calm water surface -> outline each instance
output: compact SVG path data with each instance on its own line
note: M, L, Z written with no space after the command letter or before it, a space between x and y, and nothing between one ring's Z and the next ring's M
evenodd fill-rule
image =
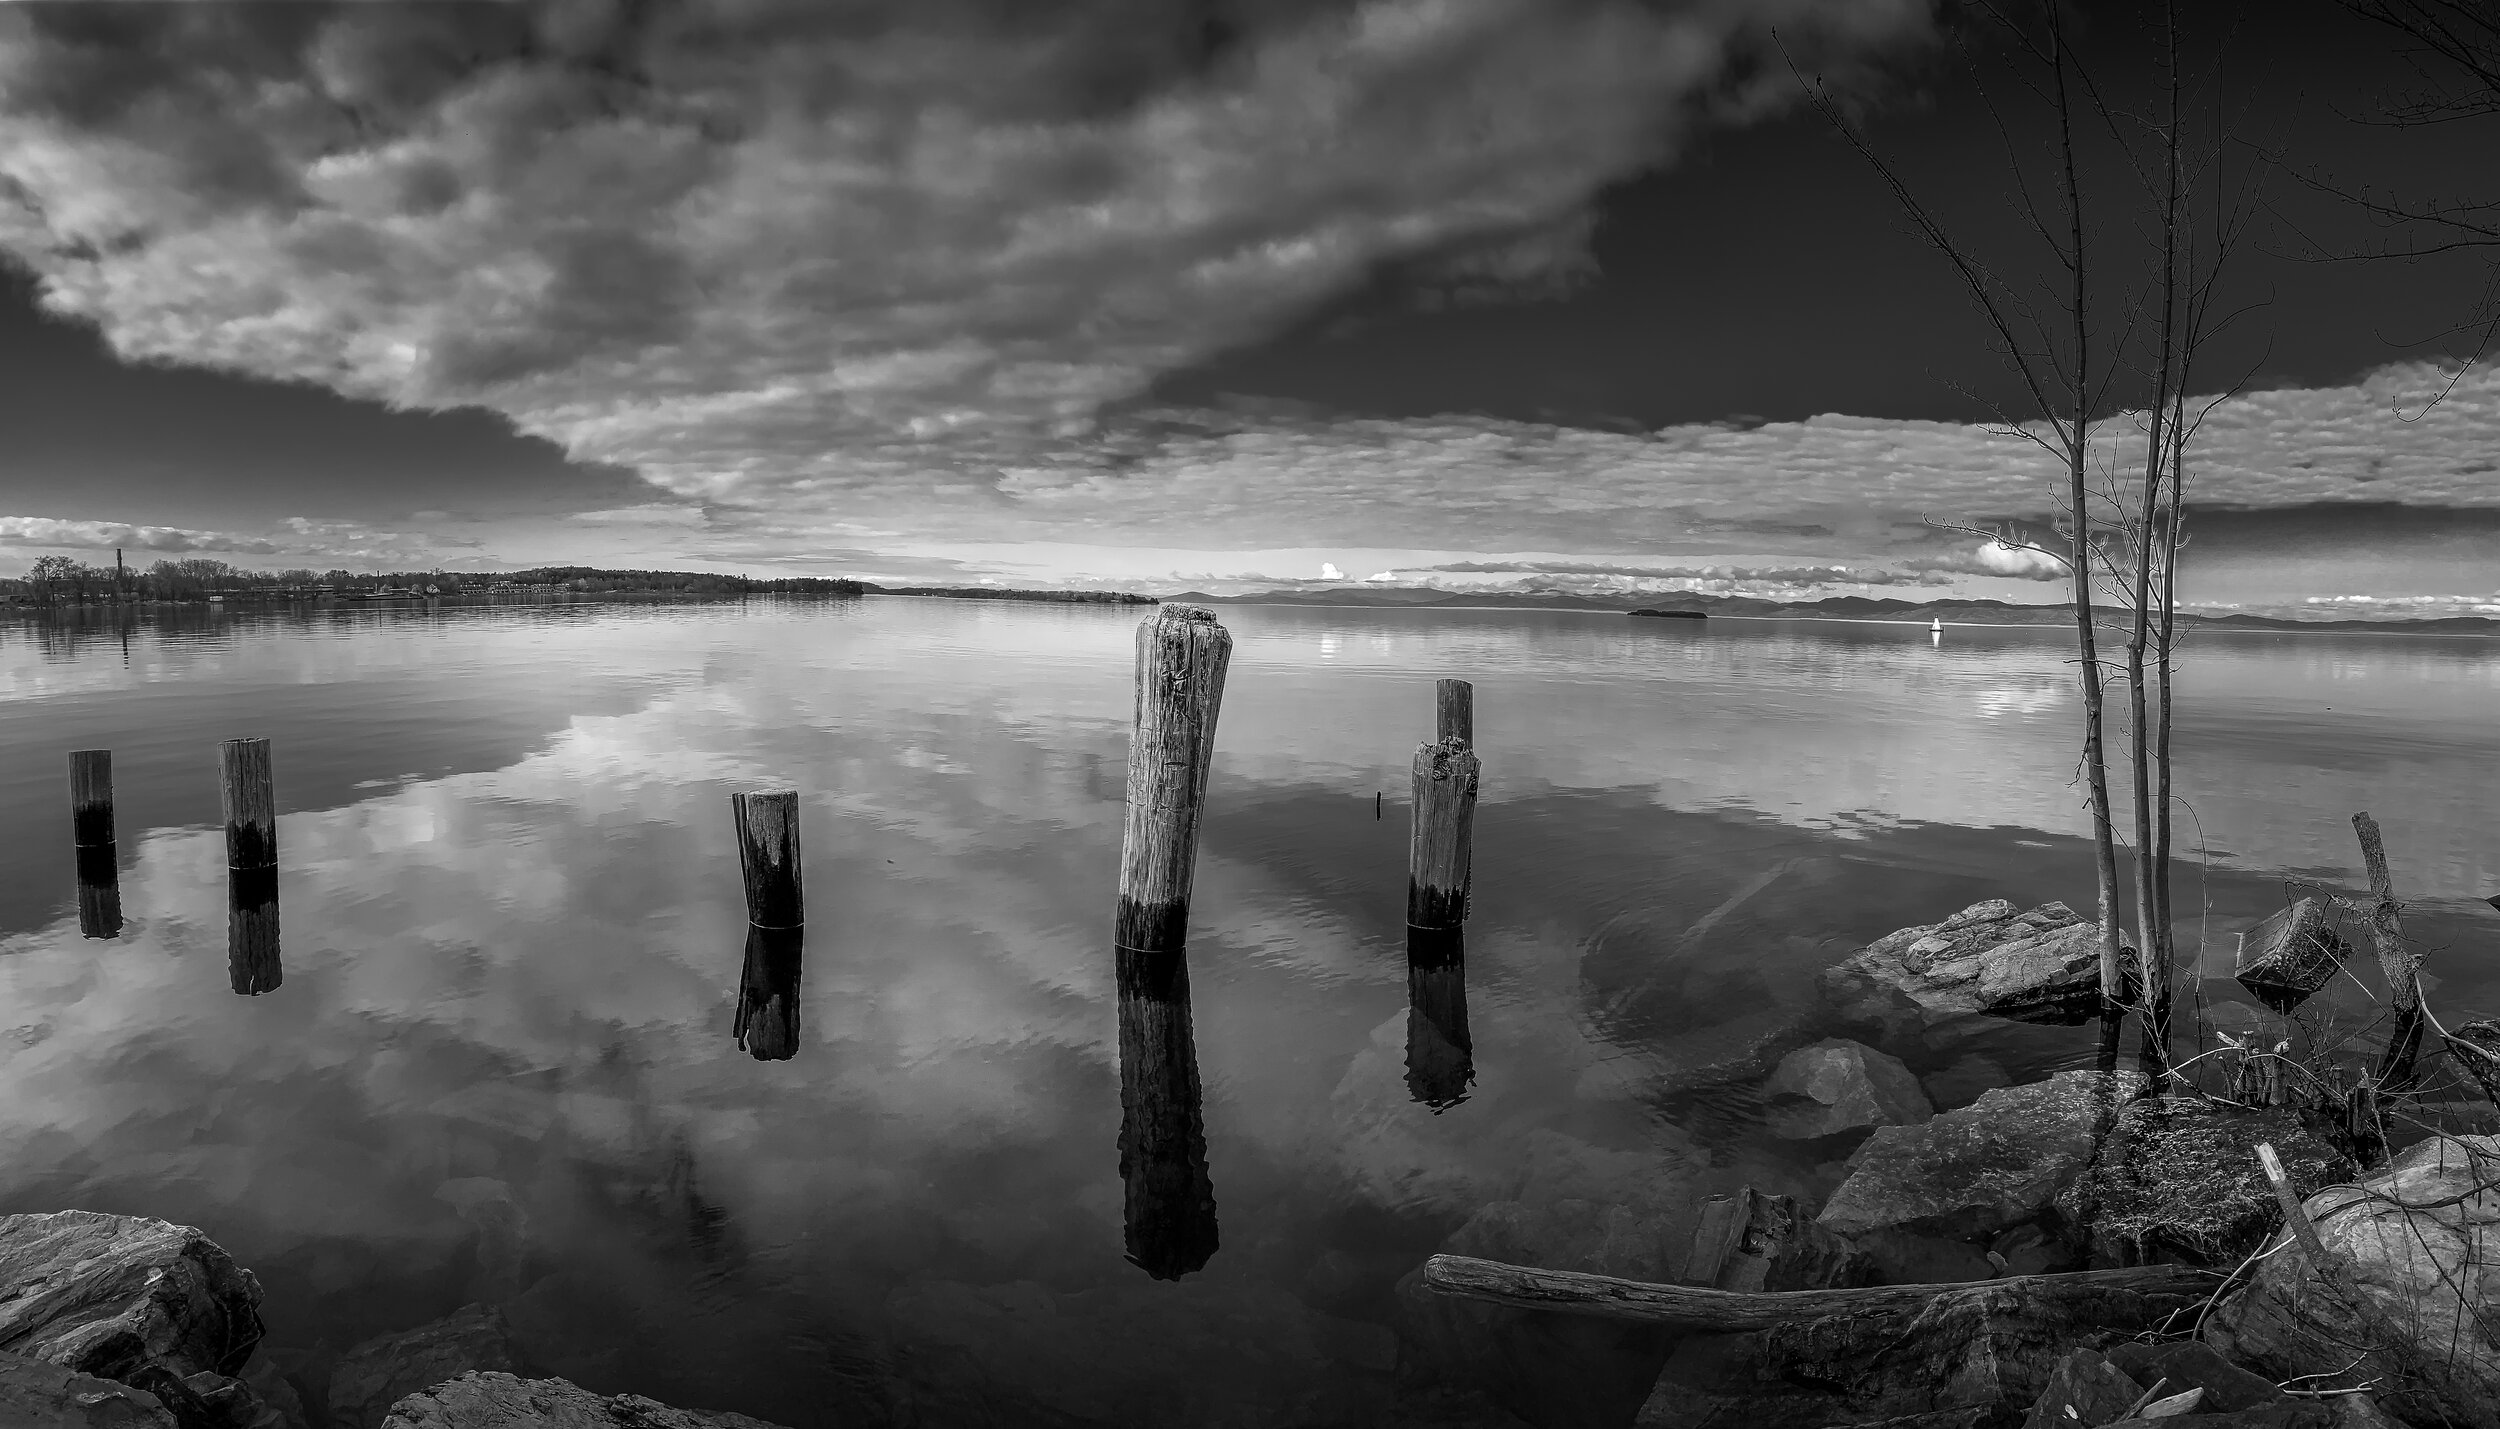
M874 598L859 602L474 608L0 625L0 1212L85 1207L199 1224L264 1279L272 1345L302 1360L490 1299L551 1373L794 1425L1505 1423L1430 1396L1399 1281L1446 1241L1481 1247L1503 1205L1567 1196L1665 1206L1641 1234L1671 1243L1698 1197L1744 1185L1821 1197L1850 1146L1770 1137L1746 1088L1695 1088L1694 1070L1767 1016L1811 1002L1814 973L1873 936L1992 896L2091 904L2066 645L2056 631L1631 619L1608 615L1221 608L1235 639L1192 913L1187 1040L1203 1091L1204 1182L1182 1142L1138 1129L1143 1218L1122 1176L1121 1015L1109 942L1137 611ZM2287 879L2358 881L2349 813L2377 815L2446 1017L2500 1012L2499 768L2491 758L2500 644L2465 638L2228 634L2192 640L2180 720L2181 843L2208 861L2179 875L2183 940L2226 976L2232 931L2282 902ZM1464 966L1410 982L1403 912L1407 765L1442 675L1475 680L1484 777ZM731 1037L749 966L728 793L778 781L802 788L808 907L792 1058L758 1061ZM214 744L244 734L273 740L281 814L282 986L233 996ZM1924 1076L1940 1107L2089 1058L2089 1031L2004 1025L1894 1051ZM63 782L68 750L115 751L121 933L80 936ZM1217 1248L1197 1273L1160 1281L1137 1265L1206 1230L1171 1188L1212 1187Z

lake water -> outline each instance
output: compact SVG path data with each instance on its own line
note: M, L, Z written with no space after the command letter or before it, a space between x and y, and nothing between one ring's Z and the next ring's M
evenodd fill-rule
M1134 1217L1122 1172L1121 1018L1110 941L1137 610L871 597L847 602L486 607L18 621L0 638L0 1212L86 1207L197 1224L262 1277L272 1349L295 1366L482 1299L501 1303L539 1364L592 1386L794 1425L1518 1423L1434 1379L1398 1283L1451 1237L1481 1247L1505 1203L1647 1200L1646 1255L1690 1228L1678 1207L1742 1185L1820 1198L1849 1146L1770 1136L1754 1092L1693 1075L1751 1019L1812 1000L1814 973L1874 936L1993 896L2091 906L2067 640L2058 630L1637 619L1595 614L1219 608L1235 639L1192 909L1184 1043L1202 1087L1203 1173L1178 1128L1138 1130L1148 1204ZM2443 1019L2500 1013L2500 761L2500 643L2441 637L2230 633L2190 640L2178 728L2184 864L2176 880L2184 943L2227 978L2232 932L2283 903L2288 880L2359 883L2350 813L2378 817ZM1411 973L1403 917L1407 768L1442 675L1473 679L1484 771L1463 965ZM792 1058L759 1061L735 1043L746 934L728 794L782 781L800 787L808 907ZM281 986L233 995L215 744L243 734L272 739L280 805ZM2090 1059L2092 1031L2002 1024L1899 1047L1940 1107ZM64 785L68 751L112 748L118 789L119 936L81 937Z

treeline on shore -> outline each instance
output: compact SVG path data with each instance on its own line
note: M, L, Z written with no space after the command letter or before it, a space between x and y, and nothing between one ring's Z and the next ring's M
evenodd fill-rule
M352 572L345 569L250 570L212 559L159 560L146 568L99 566L60 557L44 557L23 578L0 578L0 600L22 605L63 605L117 602L190 602L214 599L349 599L574 594L744 595L748 594L861 595L875 588L855 580L814 577L758 578L722 573L602 569L583 566L542 567L503 573L431 571Z

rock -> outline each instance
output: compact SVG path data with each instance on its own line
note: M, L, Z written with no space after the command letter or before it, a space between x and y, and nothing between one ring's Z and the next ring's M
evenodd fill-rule
M2277 1149L2296 1188L2305 1195L2351 1176L2355 1169L2344 1155L2305 1128L2296 1114L2283 1109L2251 1112L2187 1098L2145 1098L2122 1108L2093 1165L2057 1196L2056 1210L2098 1266L2136 1265L2166 1259L2229 1269L2261 1243L2280 1221L2280 1211L2255 1157L2255 1145L2268 1141Z
M391 1406L381 1424L389 1429L783 1429L740 1413L679 1410L636 1395L600 1396L562 1379L526 1380L501 1372L478 1372L407 1395Z
M500 1308L472 1303L442 1319L406 1331L371 1339L346 1352L332 1373L326 1400L333 1429L377 1429L397 1401L417 1391L475 1371L518 1372L523 1368L521 1353Z
M2445 1040L2450 1058L2482 1087L2487 1097L2500 1104L2500 1020L2487 1019L2463 1023L2448 1031Z
M299 1394L294 1385L266 1354L255 1357L241 1378L275 1417L276 1429L309 1429L310 1421Z
M151 1219L78 1211L0 1217L0 1285L13 1288L0 1302L0 1349L129 1386L150 1395L184 1429L263 1429L260 1407L248 1390L225 1388L248 1360L261 1335L259 1282L196 1229ZM204 1373L213 1379L198 1388L185 1382Z
M1762 1090L1770 1102L1765 1119L1775 1135L1791 1139L1808 1139L1871 1127L1916 1124L1927 1120L1935 1113L1916 1078L1900 1060L1851 1040L1829 1039L1787 1054Z
M89 1375L29 1356L0 1351L0 1424L12 1429L177 1429L176 1421L155 1397L118 1382Z
M2057 1273L2083 1268L2083 1256L2064 1240L2051 1235L2035 1223L2014 1227L2000 1234L1988 1244L1987 1253L1999 1276L2008 1276Z
M2491 1307L2500 1304L2500 1158L2500 1137L2433 1137L2397 1155L2387 1170L2356 1187L2332 1187L2303 1202L2327 1251L2332 1273L2323 1280L2302 1249L2281 1250L2261 1261L2247 1288L2220 1304L2206 1326L2206 1338L2226 1356L2279 1380L2315 1375L2322 1389L2369 1382L2385 1410L2408 1422L2500 1429L2500 1343L2496 1343Z
M2021 1429L2088 1429L2120 1419L2142 1397L2144 1386L2101 1354L2089 1349L2076 1350L2057 1363L2045 1388L2031 1406Z
M1824 995L1845 1020L1901 1029L1893 1010L1905 999L1928 1025L1976 1014L2035 1023L2073 1026L2100 1015L2098 929L2058 902L2020 912L2002 899L1972 905L1938 924L1907 928L1888 934L1823 974ZM2134 952L2121 948L2131 970Z
M1969 1107L1912 1126L1878 1128L1850 1159L1850 1175L1833 1194L1817 1221L1825 1229L1854 1238L1878 1231L1898 1231L1957 1240L1983 1239L2038 1216L2092 1162L2100 1135L2147 1084L2140 1074L2072 1071L2041 1082L1989 1092Z
M2311 895L2271 915L2241 934L2234 973L2238 983L2276 1013L2288 1013L2326 985L2352 953L2350 945L2327 923L2328 904Z
M1856 1286L1870 1283L1873 1267L1870 1258L1847 1241L1815 1225L1792 1197L1762 1195L1748 1187L1732 1196L1714 1196L1703 1202L1690 1253L1679 1277L1680 1282L1738 1292L1782 1291Z
M1678 1344L1635 1422L1650 1429L1816 1429L1836 1425L2000 1425L2014 1423L2047 1390L2056 1369L2075 1349L2104 1347L2156 1326L2195 1303L2191 1297L2104 1289L2052 1303L2002 1283L1986 1282L1942 1295L1904 1324L1899 1317L1837 1315L1752 1333L1691 1336Z

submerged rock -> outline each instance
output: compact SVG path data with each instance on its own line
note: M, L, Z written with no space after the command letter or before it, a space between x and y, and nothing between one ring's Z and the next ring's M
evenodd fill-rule
M2167 1259L2228 1269L2260 1244L2280 1221L2280 1211L2255 1157L2254 1146L2263 1141L2275 1146L2296 1189L2305 1195L2350 1176L2355 1169L2346 1157L2304 1127L2295 1113L2285 1110L2252 1112L2187 1098L2147 1098L2130 1103L2119 1113L2094 1164L2056 1197L2058 1215L2088 1249L2093 1265L2117 1267Z
M2098 929L2061 903L2051 902L2025 912L2002 898L1971 905L1938 924L1914 926L1886 935L1822 974L1823 993L1845 1020L1904 1032L1965 1016L1986 1015L2033 1023L2071 1025L2097 1018L2101 1008ZM2131 971L2134 951L2122 947L2122 955Z
M1810 1139L1871 1127L1921 1123L1935 1113L1915 1075L1899 1060L1855 1041L1828 1039L1788 1054L1762 1088L1769 1102L1765 1120L1774 1134L1788 1139Z
M764 1421L731 1412L679 1410L636 1395L601 1396L561 1379L526 1380L501 1372L472 1373L408 1395L395 1403L381 1423L389 1429L783 1429Z
M114 1380L153 1396L184 1429L234 1424L259 1429L259 1402L229 1378L242 1371L262 1333L259 1282L198 1230L157 1220L80 1211L0 1216L0 1285L10 1288L0 1303L0 1350L45 1361L82 1374Z
M1703 1202L1690 1253L1677 1279L1685 1283L1738 1292L1771 1292L1856 1286L1869 1283L1872 1267L1868 1257L1848 1241L1817 1226L1792 1197L1761 1194L1748 1187L1731 1196L1714 1196Z
M155 1397L116 1381L100 1378L27 1356L0 1352L0 1424L12 1429L178 1429L174 1417Z
M2137 1074L2070 1071L2037 1083L1991 1091L1965 1109L1941 1114L1919 1125L1878 1128L1849 1160L1850 1174L1829 1200L1817 1222L1829 1231L1853 1237L1888 1231L1966 1241L1984 1239L2039 1215L2092 1163L2100 1137L2126 1103L2143 1093L2146 1079Z
M2240 935L2234 975L2239 984L2276 1013L2287 1013L2324 987L2351 955L2351 948L2328 923L2326 901L2312 895L2274 913Z
M2188 1296L2100 1288L2052 1301L2000 1282L1985 1282L1943 1294L1918 1313L1903 1315L1838 1314L1752 1333L1695 1335L1678 1344L1636 1421L1644 1429L1823 1429L1827 1426L1880 1424L1935 1429L2009 1425L2036 1401L2073 1349L2107 1346L2154 1327L2195 1302Z
M333 1429L376 1429L404 1396L472 1372L520 1372L523 1356L500 1309L473 1303L444 1318L412 1329L371 1339L346 1352L331 1374L327 1399Z
M2285 1247L2260 1262L2249 1285L2216 1308L2205 1337L2226 1356L2275 1377L2316 1376L2320 1389L2369 1383L2385 1409L2412 1423L2500 1428L2500 1251L2500 1136L2434 1137L2399 1154L2385 1172L2354 1187L2330 1187L2303 1202L2329 1257L2324 1276L2301 1247Z

